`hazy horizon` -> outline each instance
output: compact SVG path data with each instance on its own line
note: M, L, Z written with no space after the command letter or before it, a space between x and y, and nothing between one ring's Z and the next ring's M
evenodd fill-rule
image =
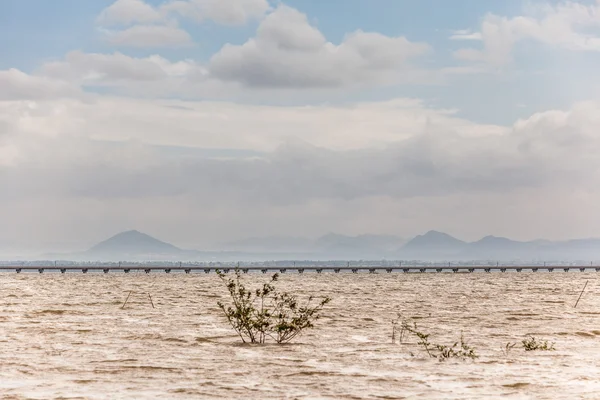
M305 259L310 260L348 260L409 259L425 261L446 260L466 261L489 260L508 262L519 260L526 262L535 261L600 260L600 238L574 238L564 241L553 241L542 239L527 241L516 241L511 238L490 235L471 241L443 232L432 230L406 238L393 235L366 234L351 236L331 232L315 238L282 236L253 237L231 242L226 242L211 246L200 244L185 246L162 237L156 237L137 230L130 230L115 234L84 247L64 247L56 246L45 248L26 247L22 248L0 248L0 261L16 260L31 261L39 260L102 261L118 260L131 261L152 261L167 260L190 261L203 259L219 261L243 260L252 261Z
M263 241L283 239L296 239L314 242L329 235L336 235L352 238L356 238L364 236L385 236L396 237L400 245L418 236L424 235L429 232L440 232L466 242L475 242L487 237L505 238L522 242L547 241L557 242L573 240L592 239L600 239L600 235L596 237L574 237L556 240L540 237L523 240L518 240L511 237L506 237L489 233L482 236L469 239L447 232L435 229L425 230L406 237L391 233L364 232L355 235L338 232L328 231L316 236L284 235L248 236L226 241L200 243L187 240L179 242L166 237L137 229L128 229L123 231L113 233L103 237L99 237L93 241L53 242L43 243L39 245L31 245L24 242L16 244L4 243L4 247L0 247L0 251L13 248L17 250L16 255L22 249L26 255L38 255L42 253L68 253L85 251L102 241L124 232L133 231L141 232L157 239L177 246L183 249L216 251L227 250L238 250L237 246L249 241L259 240Z

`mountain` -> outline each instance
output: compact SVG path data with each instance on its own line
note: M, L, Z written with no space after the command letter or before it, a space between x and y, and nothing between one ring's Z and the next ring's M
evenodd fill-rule
M422 235L417 236L404 244L401 238L390 235L366 235L350 236L331 233L314 240L295 237L279 237L251 238L231 243L227 246L230 250L224 249L211 251L185 250L135 230L120 233L99 243L86 251L75 253L54 253L41 255L43 260L104 261L219 261L225 262L279 260L381 260L466 261L471 260L509 262L553 261L593 263L600 266L600 239L581 239L562 241L537 240L525 242L512 240L504 237L488 236L474 242L466 242L440 231L430 231ZM14 258L5 252L0 252L0 258Z
M282 257L294 259L313 258L317 259L348 258L378 258L392 256L403 243L403 239L396 236L366 234L353 236L331 233L313 240L301 237L284 236L257 237L244 239L222 245L224 249L247 252L275 255Z
M453 237L445 233L432 230L423 235L419 235L414 238L405 244L404 249L419 248L429 248L433 247L438 248L452 248L465 246L466 242Z
M554 254L567 258L581 260L600 260L600 239L595 239L577 239L560 242L556 242L551 245L546 247L547 251L551 251Z
M407 258L420 259L445 259L457 256L466 249L467 243L451 236L445 233L432 230L423 235L417 236L405 244L401 251L403 256Z
M133 257L137 258L141 257L150 258L169 256L175 256L180 254L184 251L177 247L168 243L159 240L136 230L133 230L120 233L108 239L97 244L84 253L87 256L101 258L110 258L125 259Z
M504 237L486 236L478 241L469 243L466 249L463 257L467 257L473 259L484 259L482 258L493 259L502 258L509 255L514 259L525 257L529 254L533 254L540 245L530 242L528 243L515 241Z
M504 237L488 236L474 242L466 242L441 232L431 231L423 235L420 235L409 241L399 252L399 258L406 259L458 261L478 260L513 261L577 261L585 260L590 261L600 260L600 239L582 239L559 242L544 240L539 240L524 242L512 240Z

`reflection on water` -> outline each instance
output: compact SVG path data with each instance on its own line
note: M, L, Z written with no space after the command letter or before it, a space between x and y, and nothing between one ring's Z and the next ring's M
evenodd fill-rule
M216 275L116 274L0 274L0 397L5 398L239 398L520 398L551 399L600 398L600 292L595 273L515 274L311 274L282 276L280 285L304 293L326 294L332 297L315 329L291 345L243 346L219 313L216 301L226 294ZM419 327L431 334L432 342L452 344L462 333L481 357L474 362L442 361L426 358L415 344L391 344L391 321L398 311L408 317L419 317ZM507 342L519 342L529 334L556 342L556 352L526 352L516 347L506 356L501 350ZM586 279L590 282L576 310L573 306ZM267 276L251 274L244 278L262 282ZM126 308L120 307L131 290ZM156 308L152 308L149 292Z

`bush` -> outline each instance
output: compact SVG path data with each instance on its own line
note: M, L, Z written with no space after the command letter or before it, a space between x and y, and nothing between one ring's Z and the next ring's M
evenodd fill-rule
M548 341L536 339L535 337L531 336L522 341L523 348L527 351L534 351L538 350L549 351L555 350L554 343L548 343Z
M233 277L228 276L220 271L216 271L218 275L226 285L231 297L231 304L227 306L219 300L218 305L225 315L230 324L244 343L265 343L266 339L270 338L280 344L289 342L300 335L306 330L314 327L314 322L319 318L319 314L325 305L330 302L330 298L326 297L313 304L315 298L311 295L302 305L295 295L285 292L279 292L274 285L278 280L279 274L274 274L269 282L263 284L262 287L253 291L246 288L242 281L240 270L236 269Z
M407 320L402 320L400 324L400 330L399 334L401 343L406 332L412 334L418 338L418 344L421 345L430 357L435 358L441 361L451 358L470 359L478 358L473 348L468 345L465 341L462 332L459 342L455 342L452 346L443 345L431 343L429 340L430 335L420 331L415 321L412 326ZM392 341L394 342L399 323L401 316L398 316L398 319L392 321L393 328Z

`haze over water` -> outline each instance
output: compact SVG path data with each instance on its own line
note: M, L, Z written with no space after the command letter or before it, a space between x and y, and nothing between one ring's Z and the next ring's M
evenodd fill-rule
M595 399L600 391L600 313L599 290L595 273L430 274L322 274L282 275L280 285L282 289L294 289L301 295L329 295L333 298L313 330L290 345L243 346L215 305L219 299L227 300L225 289L215 274L180 274L0 274L2 306L0 312L0 397L17 399L76 398L96 399L107 398L291 398L434 398ZM406 344L391 344L391 321L399 311L406 317L418 317L419 328L431 335L431 342L451 345L462 334L481 357L474 361L439 361L429 358L410 338ZM508 342L519 342L529 335L555 342L556 352L526 352L518 346L506 355L500 349ZM268 277L260 273L243 276L257 285ZM587 279L589 283L577 309L572 308ZM125 309L120 309L129 292L134 290ZM149 292L156 308L152 308Z

